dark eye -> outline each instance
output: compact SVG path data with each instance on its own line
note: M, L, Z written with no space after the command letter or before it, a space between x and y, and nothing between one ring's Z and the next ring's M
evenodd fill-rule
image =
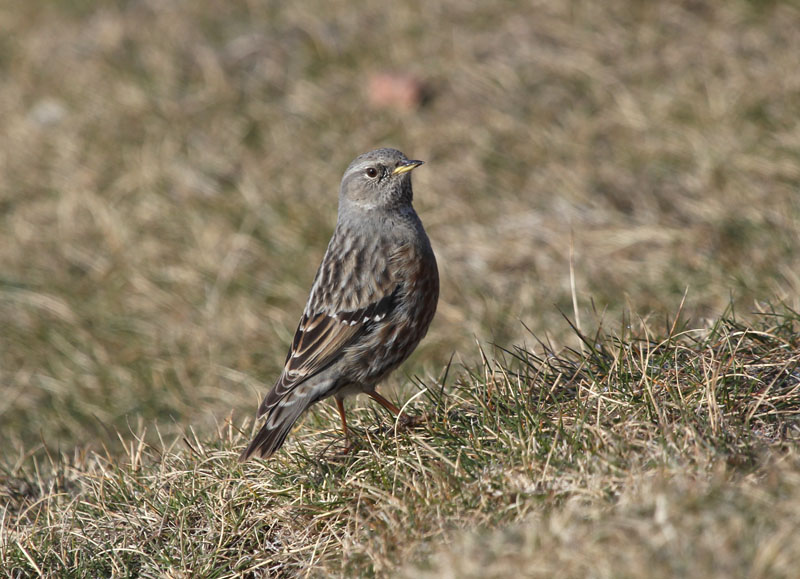
M373 179L377 177L379 172L378 171L375 167L370 167L366 169L365 173L369 178Z

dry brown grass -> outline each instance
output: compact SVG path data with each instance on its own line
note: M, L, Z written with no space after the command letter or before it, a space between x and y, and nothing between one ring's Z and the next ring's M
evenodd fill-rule
M433 569L456 556L424 542L454 538L456 555L473 543L453 529L485 525L477 536L503 542L508 523L525 544L519 564L532 562L543 549L563 561L571 544L618 553L618 535L594 542L597 520L622 521L634 516L618 496L647 511L658 489L697 478L687 498L665 491L666 501L685 513L720 485L745 504L763 505L742 469L763 480L773 464L791 482L797 461L727 446L750 438L751 422L726 435L725 416L728 375L761 375L756 348L727 357L731 372L706 350L673 344L687 357L657 371L667 381L683 376L705 397L661 405L654 390L623 402L631 411L616 428L664 438L671 454L664 474L653 473L660 452L643 443L639 467L614 473L618 493L571 512L584 487L566 483L558 501L532 499L519 515L498 516L481 501L446 510L451 478L480 489L482 477L450 474L403 502L394 497L392 456L325 466L327 459L311 460L334 437L332 412L323 404L294 438L308 444L298 459L285 453L274 466L237 468L228 457L243 440L236 431L274 378L334 222L338 179L352 157L378 145L393 145L429 163L415 175L416 202L440 260L443 296L432 331L410 363L387 386L409 395L412 374L431 386L454 353L452 373L464 384L492 382L456 368L483 369L475 342L513 349L546 335L558 358L600 364L597 351L572 359L563 347L580 348L577 336L561 318L576 302L586 335L603 323L618 327L619 348L633 346L627 327L640 314L655 341L672 335L670 321L688 288L678 328L708 330L731 305L740 329L785 330L752 314L783 302L785 320L800 309L800 67L800 9L796 2L478 2L450 0L400 3L179 1L107 2L52 0L0 6L0 297L0 473L7 509L0 511L2 556L33 576L36 561L97 561L103 573L144 573L251 568L276 533L287 547L268 561L273 570L386 574L413 555L433 553ZM185 508L161 511L189 526L247 520L253 533L235 546L237 567L228 550L198 552L195 564L172 554L214 541L180 531L173 544L157 533L141 496ZM574 480L556 442L584 419L577 405L566 408L562 433L533 427L523 432L555 452L509 451L512 467L550 482ZM415 110L371 109L366 92L372 73L409 71L426 85L426 100ZM702 408L703 429L678 443L655 428ZM206 483L208 506L234 499L229 514L151 491L199 486ZM685 531L726 533L724 503L710 498L708 530L687 517ZM753 576L780 576L784 562L765 567L755 551L735 554ZM420 459L435 464L441 432L433 425L428 437L414 435ZM277 488L287 514L266 522L257 504ZM797 410L791 389L770 420L789 425ZM609 561L610 575L636 574L633 546L617 568ZM374 410L363 403L361 429L383 449L383 434L368 434ZM589 469L585 485L604 488L610 473ZM728 453L751 458L712 477ZM775 368L796 356L796 342L781 332L786 348ZM313 462L312 495L295 492ZM111 564L88 545L104 545L122 559ZM139 435L146 460L138 464L130 445ZM576 557L570 573L603 576L590 570ZM622 392L623 377L605 377L607 388ZM365 516L364 501L391 506ZM706 572L698 552L687 571ZM180 442L192 425L194 453ZM575 293L570 286L570 248L574 249ZM664 552L679 558L682 544L669 543ZM150 556L131 564L123 550ZM475 429L492 428L475 410ZM365 479L370 467L390 478ZM781 509L783 494L764 492ZM772 542L754 527L748 538ZM573 529L559 539L551 525ZM586 461L602 461L590 444ZM73 521L100 521L76 531ZM139 513L122 525L124 508ZM119 508L100 500L119 495ZM594 417L613 411L597 404ZM464 556L465 574L476 562Z
M638 578L697 577L717 578L744 577L791 577L796 574L800 560L796 533L800 518L797 507L800 497L800 466L796 452L763 465L759 475L736 476L718 465L702 465L712 472L698 480L695 473L661 472L635 473L610 503L591 502L578 492L556 510L543 514L537 511L516 524L489 531L463 533L445 548L436 549L431 561L422 569L417 565L408 565L406 576L429 578L578 577Z
M800 318L780 315L749 329L725 319L706 332L686 331L655 342L644 325L622 340L602 334L586 340L588 355L522 349L463 371L446 391L438 381L421 384L423 395L412 406L429 411L430 422L418 431L393 433L384 416L362 411L355 423L362 448L347 456L337 456L333 449L343 443L330 407L313 417L274 459L238 465L237 452L248 437L228 423L215 434L153 445L131 439L124 454L73 453L14 464L2 480L6 502L0 546L0 565L14 576L74 573L84 576L328 576L395 575L399 567L410 576L553 576L579 577L704 576L790 577L800 559L798 523L800 413Z

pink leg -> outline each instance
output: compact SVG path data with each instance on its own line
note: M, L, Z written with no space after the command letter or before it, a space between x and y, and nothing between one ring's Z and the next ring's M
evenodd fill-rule
M352 448L350 437L350 432L347 427L345 410L343 400L336 397L336 403L337 407L340 417L342 425L342 429L345 437L346 443L345 448L343 452L348 454Z
M400 423L404 426L416 426L425 420L425 417L412 416L405 414L401 414L401 410L382 396L376 392L372 391L373 392L367 392L368 395L392 413L396 417L400 416Z

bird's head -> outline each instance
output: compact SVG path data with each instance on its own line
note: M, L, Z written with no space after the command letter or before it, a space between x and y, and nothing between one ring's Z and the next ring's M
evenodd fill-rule
M366 210L378 208L389 209L400 209L410 206L413 197L410 172L424 162L409 159L400 151L389 148L382 148L361 155L352 162L345 172L342 180L340 192L340 211L343 207Z

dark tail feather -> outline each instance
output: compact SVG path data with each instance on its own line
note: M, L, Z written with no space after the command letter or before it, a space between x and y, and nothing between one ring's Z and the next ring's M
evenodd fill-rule
M302 413L310 405L304 400L293 397L294 404L286 404L288 397L269 409L266 415L265 423L245 450L240 454L239 461L244 462L255 454L264 459L271 457L283 444L287 436Z

